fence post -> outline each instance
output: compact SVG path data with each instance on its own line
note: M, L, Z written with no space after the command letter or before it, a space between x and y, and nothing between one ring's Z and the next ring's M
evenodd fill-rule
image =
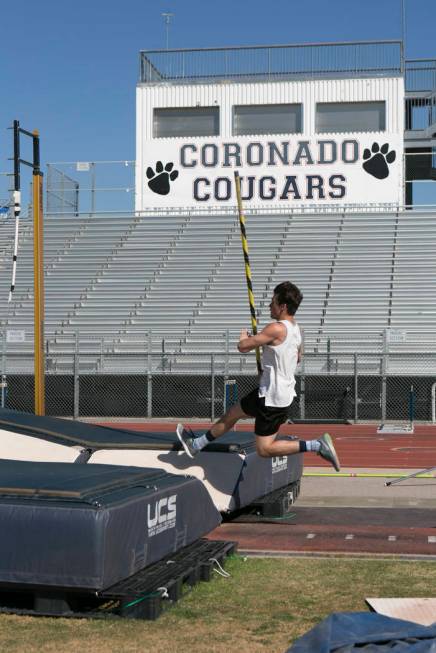
M4 408L6 403L7 388L6 363L6 327L2 334L2 356L1 375L0 379L1 383L1 407Z
M75 333L74 362L73 363L73 378L74 376L73 384L73 415L74 419L78 419L79 415L79 401L80 397L79 392L79 333L77 330Z
M104 368L104 340L102 337L100 340L100 372L103 372Z
M92 162L91 165L91 215L94 216L96 203L95 203L96 181L96 177L95 162Z
M358 421L358 356L357 352L354 352L354 422L357 423Z
M214 354L211 354L211 421L213 422L215 419L215 358Z
M162 371L165 371L166 364L165 353L165 338L162 338L161 345L161 365Z
M229 329L226 329L225 334L225 369L224 373L226 379L229 375L229 339L230 341L229 333Z
M387 390L386 370L387 364L387 332L386 328L383 332L383 348L381 370L381 421L385 423L386 417L386 412Z
M304 348L302 348L303 354L301 363L300 384L300 396L299 400L300 408L300 419L305 419L305 359Z
M147 367L148 365L147 374L147 416L152 418L152 334L151 329L148 333L148 349L147 362L148 360Z

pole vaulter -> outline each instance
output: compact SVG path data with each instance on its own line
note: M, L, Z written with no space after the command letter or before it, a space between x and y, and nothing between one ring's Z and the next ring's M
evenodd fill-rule
M240 179L239 172L235 170L234 174L238 209L242 246L245 265L245 272L250 312L251 316L252 334L257 335L257 322L254 297L252 285L251 272L248 245L245 224L245 218L243 210L241 194ZM255 347L256 359L258 374L262 373L260 350L259 347Z

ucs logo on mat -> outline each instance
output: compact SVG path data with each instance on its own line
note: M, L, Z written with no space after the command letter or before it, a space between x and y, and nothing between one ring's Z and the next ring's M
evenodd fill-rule
M172 495L169 497L165 497L147 506L147 517L148 535L151 537L165 531L175 527L176 523L176 503L177 495Z
M286 471L288 466L288 461L287 456L278 456L280 457L275 457L271 458L272 466L272 474L278 473L281 472Z

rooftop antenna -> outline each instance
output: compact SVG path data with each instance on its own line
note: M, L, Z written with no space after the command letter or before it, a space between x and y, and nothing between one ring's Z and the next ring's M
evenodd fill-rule
M405 58L406 40L406 0L401 0L401 38L403 45L403 55Z
M169 28L171 21L175 14L170 12L164 12L161 14L164 19L165 24L166 40L166 50L170 49L169 48Z

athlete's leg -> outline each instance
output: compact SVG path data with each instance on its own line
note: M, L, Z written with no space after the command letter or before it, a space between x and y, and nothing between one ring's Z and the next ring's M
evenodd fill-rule
M289 455L300 453L300 440L276 440L278 432L274 434L267 436L262 436L256 435L256 449L259 456L264 457L271 457Z
M259 456L264 457L272 457L290 455L298 453L303 453L307 451L313 451L329 462L334 467L336 471L340 471L340 463L337 455L330 435L326 433L317 440L306 441L292 440L276 440L277 432L276 434L265 436L256 435L256 449Z
M230 430L237 422L238 420L249 417L242 409L240 402L231 406L229 410L218 420L217 420L209 430L209 432L213 437L215 439L220 437Z
M230 430L239 419L249 417L242 409L240 403L234 405L203 435L196 437L192 430L179 423L176 430L177 436L185 451L190 457L194 457L200 450Z

